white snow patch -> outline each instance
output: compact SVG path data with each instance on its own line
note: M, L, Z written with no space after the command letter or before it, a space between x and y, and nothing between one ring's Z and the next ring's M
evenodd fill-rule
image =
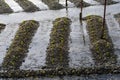
M98 4L96 5L100 4L100 3L94 0L83 0L86 2L94 5Z
M49 9L47 5L45 4L40 0L28 0L30 1L38 7L41 9L39 10L44 10Z
M83 22L83 26L84 27L80 26L79 19L75 19L77 20L72 21L71 30L70 38L72 39L72 43L68 44L70 45L70 51L69 49L70 54L69 52L70 62L69 63L70 67L74 68L79 67L91 67L94 63L91 52L89 49L90 42L89 41L89 37L86 30L86 24L87 23ZM84 41L83 36L85 36L85 43L84 45Z
M19 6L18 2L17 4L14 0L5 0L5 1L11 8L11 10L12 8L14 12L19 12L24 10Z

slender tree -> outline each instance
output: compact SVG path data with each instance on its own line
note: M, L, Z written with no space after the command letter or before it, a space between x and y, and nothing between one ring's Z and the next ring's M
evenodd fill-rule
M81 0L80 5L81 12L80 13L80 21L82 25L82 19L83 7L83 0Z
M67 1L69 0L66 0L66 7L68 7L68 2Z
M66 0L65 5L66 3L66 16L68 16L68 0Z
M68 0L65 0L66 11L66 15L68 18ZM70 35L70 43L72 43L72 39Z
M102 30L102 34L101 38L103 38L104 34L104 30L106 19L106 12L107 0L104 0L104 9L103 22Z
M83 12L83 0L81 0L80 3L80 13L79 18L80 22L83 35L83 40L85 46L85 38L84 33L82 20Z
M106 8L107 0L105 0L104 5L104 11L103 22L103 28L105 26L105 22L106 16Z

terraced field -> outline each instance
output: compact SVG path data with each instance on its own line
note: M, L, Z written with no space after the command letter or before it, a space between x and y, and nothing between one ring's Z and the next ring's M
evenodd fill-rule
M82 80L86 79L89 80L110 80L112 79L119 80L120 75L120 34L120 10L119 8L120 4L120 0L108 0L106 18L106 24L104 28L102 28L103 12L103 5L104 3L100 0L84 0L83 5L84 3L83 14L83 20L81 25L79 20L80 6L80 0L68 0L68 6L66 7L65 0L50 0L0 0L0 55L1 53L0 60L0 74L1 80L5 78L16 78L16 77L24 80L29 79L34 80L32 79L53 80ZM44 77L38 78L34 78L42 75ZM58 76L53 78L46 78L48 77L52 77L54 76ZM33 78L28 78L30 77L35 77ZM84 75L86 76L79 76Z

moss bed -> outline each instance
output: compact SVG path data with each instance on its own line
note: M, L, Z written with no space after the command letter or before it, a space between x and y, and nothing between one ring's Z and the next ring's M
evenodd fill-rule
M9 6L7 3L6 4L4 0L0 0L0 14L7 13L12 13L13 11Z
M3 78L25 78L32 77L34 78L43 76L47 77L62 76L72 76L70 75L74 76L72 75L79 76L84 75L99 74L119 74L120 72L120 66L118 67L119 66L114 66L112 67L98 67L86 68L82 68L82 67L78 69L69 68L65 69L61 68L53 69L39 70L34 70L36 71L32 70L12 70L4 71L0 72L0 77Z
M19 69L19 68L24 60L24 58L25 58L27 54L26 54L28 51L29 45L31 42L33 35L34 37L35 32L39 26L39 23L37 21L31 20L27 20L29 21L25 21L21 23L19 29L16 34L14 38L12 43L11 44L9 48L2 64L2 68L5 69Z
M64 8L64 6L60 4L59 4L57 0L43 0L41 1L48 5L49 9L54 10L58 10Z
M14 0L25 10L23 11L30 12L39 11L40 9L35 5L31 2L27 0Z
M107 0L107 5L115 4L118 3L112 0ZM105 0L94 0L101 3L102 4L104 4Z
M2 30L6 28L4 27L7 25L0 23L0 34Z
M112 41L108 33L107 25L104 26L104 30L103 28L103 24L102 21L103 23L103 18L99 16L93 15L89 15L91 16L88 16L85 18L87 22L87 28L91 44L91 47L90 47L94 58L95 60L96 65L101 66L108 66L115 65L115 64L117 61L117 57L114 53L114 49Z
M51 68L60 67L67 67L68 65L68 61L69 63L68 58L69 60L68 55L68 49L69 51L68 46L68 42L70 31L70 27L71 21L70 19L66 17L61 17L63 18L58 18L54 21L53 22L53 26L50 36L50 42L47 49L47 53L46 62L47 66Z
M81 0L68 0L71 2L75 4L77 6L75 7L80 7L81 3ZM83 1L83 7L87 7L91 5L90 4Z

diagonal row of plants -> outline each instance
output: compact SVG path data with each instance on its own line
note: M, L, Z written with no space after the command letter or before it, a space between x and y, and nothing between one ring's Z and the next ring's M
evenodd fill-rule
M81 1L83 0L66 0L66 4L65 2L66 6L64 6L58 2L61 0L42 0L42 2L46 4L49 8L49 9L53 10L57 10L62 9L68 6L68 1L69 1L75 4L76 7L80 7L81 5ZM42 9L39 8L34 4L30 1L28 0L13 0L16 2L23 8L25 12L32 12L39 11ZM0 0L0 14L6 13L10 13L14 12L10 7L5 1L6 0ZM111 0L108 0L107 2L108 6L110 4L118 3ZM92 5L83 1L83 7L86 7ZM102 4L104 4L104 1L100 0L95 0L101 3Z
M103 20L101 17L93 15L92 15L85 18L87 21L87 28L91 44L91 46L90 47L93 54L94 60L95 58L95 63L98 65L109 66L116 63L117 61L116 55L114 53L114 46L110 37L108 33L108 30L106 25L105 24L104 31L103 33L102 31L103 29L102 24ZM51 31L50 37L50 41L48 46L47 51L46 63L48 68L65 67L69 67L68 62L69 64L69 60L68 56L69 52L68 51L69 49L68 44L70 31L70 27L71 21L69 18L63 17L62 18L58 18L54 21L53 22L53 28ZM12 43L7 52L7 54L5 58L4 59L3 64L3 68L6 69L19 69L19 68L24 60L27 54L29 46L32 40L33 35L34 37L35 32L39 26L38 22L34 21L30 20L32 21L24 21L24 22L20 24L20 27L16 34L16 35Z

